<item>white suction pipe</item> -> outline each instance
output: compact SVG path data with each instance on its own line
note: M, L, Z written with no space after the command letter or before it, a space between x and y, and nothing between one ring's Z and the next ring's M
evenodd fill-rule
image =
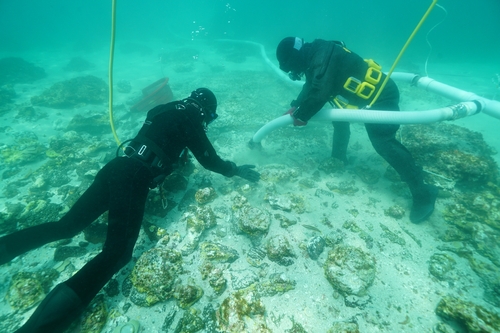
M500 119L500 102L494 100L490 100L472 93L441 83L428 77L421 77L417 74L397 72L393 72L391 76L395 81L408 83L438 94L444 97L460 102L478 100L485 106L480 111L484 113L496 118Z
M370 123L389 124L417 124L432 123L447 120L453 120L479 113L483 105L477 101L469 101L454 105L437 109L424 111L386 111L359 109L322 109L311 118L310 121L340 121ZM293 124L293 118L287 114L270 121L257 131L251 139L250 144L258 144L271 132L280 127Z

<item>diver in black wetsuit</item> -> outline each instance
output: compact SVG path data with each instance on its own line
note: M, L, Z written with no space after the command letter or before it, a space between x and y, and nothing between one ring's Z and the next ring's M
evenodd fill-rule
M131 258L134 246L139 234L147 196L150 188L154 188L173 170L185 148L188 148L204 168L228 177L239 176L253 182L257 182L261 175L253 169L253 165L236 166L233 162L222 160L217 154L205 133L206 126L217 118L216 110L217 104L215 96L208 88L198 88L186 99L157 106L149 111L143 127L125 150L126 156L116 158L109 162L98 172L93 183L61 220L31 227L0 238L0 264L4 264L19 255L53 241L74 236L108 210L108 224L107 237L101 252L86 264L68 280L58 285L49 293L26 323L15 333L52 333L61 332L73 322L101 289Z
M373 61L367 61L345 47L344 43L336 41L315 40L311 43L306 43L299 37L286 37L278 45L276 55L281 69L288 73L292 80L300 80L304 73L306 81L297 99L292 102L288 113L293 117L295 126L304 126L310 118L316 114L327 102L338 108L362 109L372 102L386 76L380 71L380 67ZM433 212L438 189L423 182L422 168L416 165L411 153L394 137L400 125L366 123L365 127L371 142L377 153L385 159L398 173L403 181L408 184L413 198L413 204L410 214L410 220L414 223L420 223L429 217ZM350 136L350 123L335 121L333 125L334 129L333 138L332 157L339 159L346 163L347 159L346 153ZM380 95L370 109L381 110L399 111L399 90L391 78Z

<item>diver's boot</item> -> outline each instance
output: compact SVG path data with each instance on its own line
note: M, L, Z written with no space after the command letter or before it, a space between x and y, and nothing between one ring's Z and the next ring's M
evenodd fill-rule
M62 332L81 314L84 309L84 304L74 291L64 283L61 283L54 288L45 298L28 320L16 333L57 333Z
M432 213L434 209L437 196L438 192L438 188L432 185L429 185L422 182L417 183L419 184L408 184L413 198L413 205L410 212L410 221L417 224L422 222L428 218Z

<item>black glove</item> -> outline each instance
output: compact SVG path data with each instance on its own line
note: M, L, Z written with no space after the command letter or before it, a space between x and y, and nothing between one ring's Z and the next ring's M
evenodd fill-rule
M255 182L259 181L260 177L260 173L251 169L255 168L255 165L243 165L238 167L237 166L235 175L250 181Z

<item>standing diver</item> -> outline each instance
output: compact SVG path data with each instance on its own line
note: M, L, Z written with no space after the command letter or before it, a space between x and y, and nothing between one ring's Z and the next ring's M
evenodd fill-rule
M361 109L371 104L386 76L380 71L381 67L372 60L365 60L345 47L344 43L337 41L315 40L311 43L304 43L303 39L298 37L287 37L282 39L277 48L276 54L281 70L288 73L292 80L300 80L304 74L306 80L296 100L292 101L291 106L287 113L293 117L294 126L305 126L308 120L313 116L328 102L338 108L346 108ZM407 183L412 194L413 202L410 214L410 221L414 223L420 223L429 217L433 212L438 191L436 187L424 183L422 168L416 165L411 153L394 137L400 125L386 124L375 124L365 123L365 127L371 142L377 153L387 161L397 172L403 181ZM347 158L346 154L350 136L350 122L334 121L332 156L346 163ZM399 91L393 80L389 79L378 99L371 105L371 109L380 110L399 111Z
M16 333L54 333L64 331L82 312L95 296L112 277L116 273L131 260L134 247L140 231L147 196L150 189L154 188L168 175L172 172L185 148L188 148L203 167L227 177L238 176L256 183L261 175L253 169L253 165L238 166L233 162L222 160L217 154L206 134L206 126L218 117L216 96L207 88L198 88L186 99L157 106L148 112L145 122L137 135L125 149L126 156L116 157L105 165L97 174L94 181L72 207L59 221L46 223L31 227L0 238L0 265L8 262L19 255L50 242L75 236L108 210L108 223L107 236L101 252L82 267L79 271L66 281L59 284L48 294L28 320Z

